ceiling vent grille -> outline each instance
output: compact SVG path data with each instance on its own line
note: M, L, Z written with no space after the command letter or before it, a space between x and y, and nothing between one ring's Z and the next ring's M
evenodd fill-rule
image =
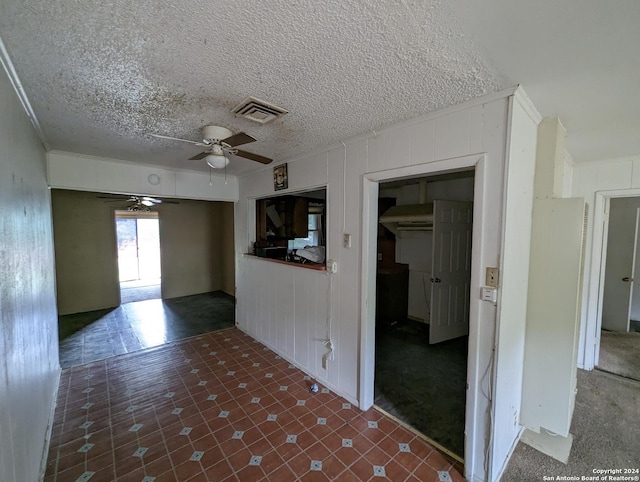
M262 100L252 97L248 97L235 107L231 111L239 116L241 116L258 123L265 124L288 113L287 110Z

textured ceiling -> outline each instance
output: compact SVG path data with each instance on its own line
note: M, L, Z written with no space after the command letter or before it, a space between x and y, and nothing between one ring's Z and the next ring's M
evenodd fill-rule
M560 114L571 135L574 122L581 137L589 141L589 129L605 120L612 122L612 105L597 104L603 112L589 113L589 106L599 99L598 91L574 100L570 111L562 112L563 95L602 65L620 67L618 51L605 59L591 58L589 51L574 58L584 41L597 57L604 53L581 26L599 27L589 12L566 26L561 23L572 10L552 6L559 2L543 2L523 28L511 24L519 15L515 3L528 10L524 1L369 1L357 0L326 1L256 0L179 2L140 0L69 0L33 1L0 0L0 34L51 148L177 168L206 169L203 162L186 160L201 150L192 145L149 137L151 132L198 141L202 125L215 124L246 132L259 140L243 148L280 161L398 121L424 114L521 82L544 116ZM264 126L234 116L229 110L250 94L290 110L288 115ZM638 61L624 70L635 75L610 86L609 93L627 89L631 79L638 86ZM239 175L261 165L234 157L228 171ZM625 24L637 24L639 1L613 3L627 8L618 17L637 14ZM595 33L626 41L605 21ZM588 64L587 71L565 72L564 60L570 65L575 60ZM581 34L579 39L571 38L571 50L557 40L567 31ZM552 36L540 39L539 26L552 22ZM638 41L621 49L637 55ZM617 152L604 158L640 153L639 143L635 152ZM617 72L601 72L606 81ZM638 124L621 127L638 131ZM553 88L559 76L561 90ZM589 2L566 1L579 6Z

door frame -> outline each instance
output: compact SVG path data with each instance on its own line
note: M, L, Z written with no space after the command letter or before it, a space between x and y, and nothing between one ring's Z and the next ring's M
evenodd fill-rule
M374 395L375 351L375 323L378 215L377 210L379 183L401 179L419 177L458 170L474 169L474 195L471 272L471 293L479 292L480 287L476 280L481 279L482 265L482 238L485 189L487 183L486 154L474 155L365 174L363 179L361 309L362 317L360 339L360 381L359 392L360 408L365 411L373 405ZM472 329L472 324L477 324L480 317L479 303L470 303L468 354L467 363L467 388L465 404L465 472L469 471L475 466L473 458L484 455L485 448L478 441L490 436L488 428L483 426L484 422L480 408L480 386L482 381L477 369L481 359L487 360L486 347L478 329ZM489 376L494 379L493 369ZM490 401L490 411L494 404Z
M591 257L591 268L588 283L588 302L586 309L585 329L580 331L583 339L583 369L588 370L593 370L599 361L600 347L600 333L602 325L602 313L604 289L604 282L609 223L608 215L611 198L640 197L640 189L595 191L595 200Z

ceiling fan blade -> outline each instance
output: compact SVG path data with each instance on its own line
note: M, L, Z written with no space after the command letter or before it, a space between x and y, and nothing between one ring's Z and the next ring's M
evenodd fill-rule
M205 151L198 154L189 159L190 160L200 160L204 158L211 153Z
M143 200L148 201L152 203L161 203L162 201L158 199L147 196L143 196L142 199Z
M237 151L235 155L249 159L263 164L268 164L272 162L273 160L260 155L245 151L241 150L237 150Z
M198 146L205 147L208 145L201 142L198 142L184 139L167 136L156 134L151 134L153 133L147 135L149 135L158 138L172 140L190 143Z
M140 203L148 207L154 206L155 203L151 201L147 200L141 200Z
M257 141L256 139L249 135L243 132L241 132L220 141L232 147L237 146Z

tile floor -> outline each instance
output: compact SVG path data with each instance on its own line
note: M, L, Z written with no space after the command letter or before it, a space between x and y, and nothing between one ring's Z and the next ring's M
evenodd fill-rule
M362 412L321 385L316 394L310 391L312 381L300 370L236 328L229 328L138 353L128 354L67 369L62 374L45 482L88 481L260 481L348 481L379 480L432 482L465 480L446 458L411 432L374 410Z

